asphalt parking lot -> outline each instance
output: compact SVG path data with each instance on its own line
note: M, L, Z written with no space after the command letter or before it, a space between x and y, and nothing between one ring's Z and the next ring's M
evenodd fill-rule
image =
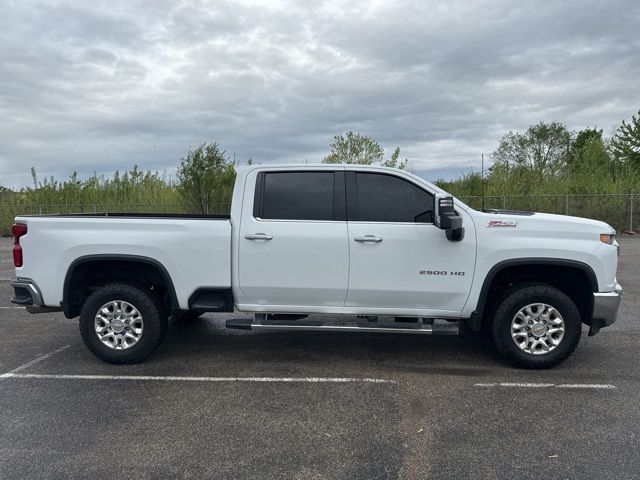
M13 274L9 239L0 239L0 389L0 478L193 478L318 479L457 478L636 479L640 471L640 238L623 238L618 279L626 291L618 323L593 338L584 337L571 359L555 369L539 372L518 370L503 365L486 338L474 335L433 338L416 336L361 334L246 332L223 329L227 315L208 315L200 322L172 325L163 345L144 365L114 366L99 362L82 344L76 323L58 314L31 315L11 305L8 280Z

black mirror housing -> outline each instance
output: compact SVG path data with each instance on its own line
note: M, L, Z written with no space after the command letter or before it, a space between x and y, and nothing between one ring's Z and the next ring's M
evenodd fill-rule
M436 218L436 226L441 229L446 230L457 229L462 227L462 218L455 213L453 197L437 197Z
M436 200L436 226L442 230L446 230L447 238L452 241L460 241L464 236L464 230L462 227L462 217L455 212L453 197L445 197L437 195Z

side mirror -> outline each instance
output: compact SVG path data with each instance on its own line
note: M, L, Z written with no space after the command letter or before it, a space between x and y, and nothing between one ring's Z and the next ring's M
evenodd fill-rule
M464 228L462 228L462 217L455 212L453 197L447 197L437 194L435 200L435 225L439 228L446 231L447 238L451 241L459 241L463 239L464 235Z

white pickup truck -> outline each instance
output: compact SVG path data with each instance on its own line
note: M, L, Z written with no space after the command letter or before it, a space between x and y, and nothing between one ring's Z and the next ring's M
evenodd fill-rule
M262 330L317 330L422 334L453 334L461 325L475 331L487 330L501 354L511 363L524 368L545 368L558 364L570 355L581 338L582 323L590 326L590 336L616 320L622 290L616 279L618 248L613 228L603 222L572 217L517 211L477 211L454 199L437 187L408 172L388 168L347 165L292 166L241 166L237 173L230 216L114 214L18 216L13 227L15 272L13 304L24 305L30 313L63 311L67 318L79 317L80 332L88 348L99 358L112 363L142 362L162 341L170 318L196 317L205 312L251 312L251 318L227 320L226 327ZM310 320L308 314L324 314Z

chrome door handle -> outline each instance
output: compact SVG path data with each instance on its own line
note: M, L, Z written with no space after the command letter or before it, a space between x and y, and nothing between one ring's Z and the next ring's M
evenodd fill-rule
M252 240L271 240L274 236L262 233L256 233L254 234L247 234L245 235L245 239Z
M378 243L382 242L383 239L374 235L367 235L363 236L357 236L353 238L357 242L367 243L366 242Z

